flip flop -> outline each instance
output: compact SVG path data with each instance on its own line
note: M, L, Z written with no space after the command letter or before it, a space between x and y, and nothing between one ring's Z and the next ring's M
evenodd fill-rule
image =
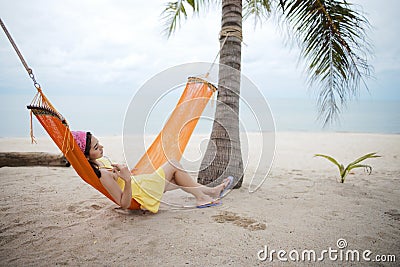
M206 203L201 205L196 206L196 208L206 208L215 206L219 206L223 203L221 202L208 202L210 203Z
M221 192L219 198L223 198L228 192L228 191L232 189L234 182L234 178L232 176L228 176L227 179L229 179L229 183L228 184Z

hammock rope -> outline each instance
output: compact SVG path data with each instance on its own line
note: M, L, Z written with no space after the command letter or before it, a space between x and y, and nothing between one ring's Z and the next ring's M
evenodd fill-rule
M29 67L21 53L14 41L12 37L0 17L0 24L8 39L12 45L20 60L24 67L28 73L29 77L31 78L33 82L35 87L38 89L40 89L40 84L37 82L33 73L33 70Z
M206 73L204 77L207 78L212 70L225 44L229 36L230 37L235 37L239 39L240 41L246 45L243 41L243 38L242 31L241 27L232 25L227 25L222 28L219 34L219 39L221 42L222 38L224 38L222 42L222 44L220 44L220 48L211 65L209 69Z
M1 18L0 19L0 24L8 39L15 51L29 76L32 80L35 88L37 89L37 93L34 98L31 104L32 105L41 106L45 103L47 104L45 108L49 108L55 111L61 118L62 116L55 109L51 104L50 101L42 101L42 98L43 99L47 100L42 91L41 88L40 84L37 82L34 74L32 68L29 67L27 63L19 49L13 39L7 28L3 22ZM31 143L37 143L33 132L33 119L32 108L30 111L30 131Z

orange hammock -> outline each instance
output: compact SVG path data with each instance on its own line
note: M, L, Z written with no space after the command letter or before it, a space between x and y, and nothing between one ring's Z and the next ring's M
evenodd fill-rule
M135 166L142 173L151 173L167 161L172 158L180 160L192 133L197 123L200 116L213 93L217 90L213 85L202 79L190 77L187 83L183 93L170 117L161 131L146 152ZM99 191L111 200L115 201L103 186L84 155L73 138L67 122L64 118L53 106L43 93L40 87L37 87L38 92L31 103L28 107L31 111L31 118L33 113L62 152L81 178ZM140 205L136 200L132 199L129 209L140 209Z

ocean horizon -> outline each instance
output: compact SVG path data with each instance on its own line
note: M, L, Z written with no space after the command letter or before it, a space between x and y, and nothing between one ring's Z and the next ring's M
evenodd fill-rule
M318 116L315 100L307 99L281 98L268 99L268 104L271 110L276 132L343 132L366 133L400 134L400 100L356 100L349 103L339 116L339 120L324 127L322 121L317 120ZM81 97L78 103L73 97L57 96L53 98L53 103L58 110L67 120L72 130L83 130L90 131L99 136L114 136L123 134L124 117L129 101L123 106L109 101L110 97L96 97L95 102L99 108L92 110L85 106L90 97ZM3 104L0 109L5 116L2 116L0 138L9 137L29 137L30 127L29 111L25 107L30 103L30 96L24 97L12 95L5 95L3 100ZM137 133L153 135L159 132L176 104L176 97L172 95L170 100L166 99L161 105L155 106L152 112L148 114L144 130L139 128ZM272 129L261 129L257 124L257 120L262 119L265 114L253 114L250 109L241 103L240 108L240 121L246 125L240 131L254 132L269 131ZM212 114L200 119L194 134L206 134L211 132L213 108L209 103L211 110L206 114ZM34 135L38 137L47 135L37 120L33 118ZM75 103L74 107L70 107L70 103Z

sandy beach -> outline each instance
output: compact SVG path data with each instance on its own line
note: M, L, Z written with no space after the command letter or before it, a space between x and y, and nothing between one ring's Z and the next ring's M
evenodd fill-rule
M276 136L276 154L269 176L259 190L254 193L248 193L246 175L242 188L233 191L224 198L221 206L204 209L186 209L173 207L163 203L158 214L140 211L128 211L117 209L116 205L81 180L72 168L38 167L0 168L1 192L0 266L52 266L56 265L113 266L223 266L312 265L321 263L327 266L348 265L365 266L398 266L400 255L400 135L341 133L325 133L279 132ZM373 167L372 175L368 175L361 169L355 169L347 178L344 184L338 183L338 169L325 159L312 157L316 153L329 154L345 164L368 152L376 152L383 157L364 161ZM38 145L31 145L29 138L0 138L0 151L34 151L59 152L48 137L38 138ZM117 161L124 161L120 137L100 137L107 155ZM194 199L179 190L167 193L162 200L188 204L193 203ZM360 251L360 261L346 261L344 256L348 250ZM306 250L316 251L316 261L301 261L301 254ZM395 254L397 262L385 263L373 261L379 255L388 260ZM276 252L272 260L266 257L265 247L269 252L283 250L279 258ZM293 261L288 257L296 255L294 249L300 253L300 261ZM255 172L254 167L250 163L245 175ZM331 249L339 252L331 255L322 251ZM371 261L361 258L364 251L372 252L366 255ZM201 135L192 137L201 141Z

